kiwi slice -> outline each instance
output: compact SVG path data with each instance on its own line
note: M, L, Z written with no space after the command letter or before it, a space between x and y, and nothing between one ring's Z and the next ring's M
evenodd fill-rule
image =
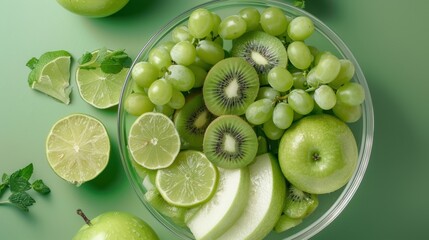
M276 37L261 31L252 31L245 34L238 38L233 41L233 45L231 51L231 55L234 57L239 57L243 58L253 66L256 70L260 78L262 86L268 83L266 77L267 73L274 67L277 66L286 67L288 60L286 49L280 39Z
M314 211L317 207L319 202L317 195L308 193L301 190L290 184L287 191L287 196L285 202L285 207L283 211L285 215L289 216L291 218L301 218L301 219L306 217Z
M300 218L292 218L286 215L281 215L274 228L274 231L278 233L279 233L283 232L300 224L303 220Z
M232 57L220 61L210 69L206 77L203 87L203 94L205 103L210 112L217 116L224 115L240 115L244 114L247 108L257 97L259 86L259 81L258 76L254 68L242 58Z
M187 149L202 150L202 144L205 132L207 127L214 117L211 113L206 107L204 103L203 97L201 92L197 92L187 96L184 107L175 113L174 120L175 126L181 138L182 149Z
M258 142L256 134L252 128L246 121L239 117L234 115L223 115L212 121L205 132L203 144L203 150L207 158L218 167L230 169L241 168L246 166L253 161L257 153L258 147Z

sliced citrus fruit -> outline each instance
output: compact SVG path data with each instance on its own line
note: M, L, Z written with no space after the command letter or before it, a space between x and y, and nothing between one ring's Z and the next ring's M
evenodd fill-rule
M48 52L41 55L39 59L33 58L27 62L27 66L32 70L29 75L28 80L30 87L46 94L66 104L70 104L70 97L69 97L71 90L69 86L70 77L71 55L67 51L61 50Z
M115 74L103 72L100 67L88 68L80 66L76 71L76 81L80 95L83 100L95 107L101 109L105 109L114 106L118 105L123 84L124 84L129 68L123 68L120 72ZM92 60L88 63L84 65L87 66L95 62L95 60L97 57L98 51L92 52Z
M72 114L57 121L49 132L46 143L46 152L48 161L55 173L65 180L78 186L85 182L93 179L97 176L104 170L108 163L110 151L110 144L108 135L104 126L101 122L94 118L83 114Z
M167 202L176 206L188 207L197 205L209 199L214 193L217 186L218 178L218 173L217 169L205 156L202 152L192 150L188 150L179 153L172 165L166 168L158 170L156 177L156 186L162 196Z
M158 169L167 167L172 164L180 150L180 138L172 120L162 113L148 112L143 114L135 120L130 129L128 140L128 147L134 160L143 167L150 169Z

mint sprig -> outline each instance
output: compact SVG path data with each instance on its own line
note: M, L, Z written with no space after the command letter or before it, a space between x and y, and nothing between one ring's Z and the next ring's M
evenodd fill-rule
M6 201L0 201L0 204L10 204L24 211L29 211L29 207L33 205L37 201L26 192L32 189L41 194L47 194L50 192L50 188L44 184L44 182L40 179L37 180L30 184L30 179L33 173L33 164L30 164L25 167L14 172L10 175L4 173L2 176L0 186L0 198L3 196L7 189L10 189L11 194Z
M126 54L124 49L120 50L110 51L106 48L100 48L98 52L95 58L94 58L92 53L86 51L78 61L81 69L87 69L87 70L99 68L105 73L110 74L116 74L120 72L124 68L128 68L131 66L132 62L131 58Z

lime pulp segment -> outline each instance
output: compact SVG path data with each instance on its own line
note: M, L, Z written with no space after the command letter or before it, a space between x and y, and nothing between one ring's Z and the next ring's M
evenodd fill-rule
M135 121L131 126L128 141L128 147L133 158L137 163L148 169L158 169L167 167L173 163L180 149L180 140L179 135L171 119L161 113L152 112L148 112L143 114L138 118Z
M188 207L196 205L209 199L214 194L217 184L218 175L217 168L207 159L203 153L198 151L188 150L179 153L173 164L166 168L158 170L156 177L156 186L165 200L171 204L178 206Z
M106 167L109 159L110 149L110 144L108 135L105 128L101 122L94 118L87 115L79 114L73 114L61 119L55 123L48 135L46 143L46 152L48 161L54 172L67 181L79 186L79 185L92 179L99 175Z

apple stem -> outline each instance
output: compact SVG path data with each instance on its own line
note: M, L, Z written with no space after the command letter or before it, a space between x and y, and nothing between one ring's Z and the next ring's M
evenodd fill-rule
M91 219L88 219L86 215L85 215L81 209L77 209L77 214L81 216L84 220L87 225L91 226L92 224L90 220Z

